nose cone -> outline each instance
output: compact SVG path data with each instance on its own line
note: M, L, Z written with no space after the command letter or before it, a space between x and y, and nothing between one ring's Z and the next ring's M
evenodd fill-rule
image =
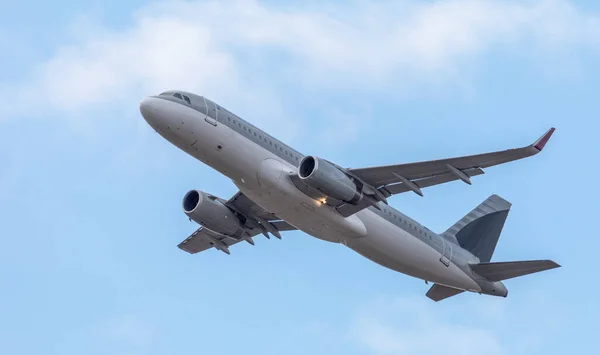
M162 132L165 125L165 115L164 108L164 104L162 99L150 96L143 99L140 103L140 110L141 114L147 123L156 131L160 133Z
M145 97L140 103L140 111L144 119L149 122L155 119L157 114L158 114L158 108L156 104L155 103L156 98L149 97Z

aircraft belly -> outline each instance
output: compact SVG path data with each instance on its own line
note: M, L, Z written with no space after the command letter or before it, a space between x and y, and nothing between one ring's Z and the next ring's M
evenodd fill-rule
M261 189L252 191L246 189L240 184L236 184L242 192L263 208L274 213L298 229L316 238L335 243L349 239L364 237L367 233L364 224L355 216L345 218L330 209L330 207L308 197L298 190L291 181L287 182L284 175L283 181L276 185L269 185L265 187L264 183L261 179ZM332 214L336 217L331 218Z
M185 129L179 131L178 136L169 140L184 151L232 179L235 185L259 206L277 215L295 227L317 238L333 242L338 242L345 239L362 237L366 236L366 229L360 219L355 216L345 218L335 211L299 191L287 175L297 172L297 168L284 161L274 154L238 134L225 125L218 124L214 126L197 117L193 120L184 121Z
M345 245L371 260L385 267L414 277L452 287L456 287L477 292L481 289L472 279L453 263L446 267L440 260L440 253L415 237L368 210L363 210L357 214L367 227L368 235L364 238L348 241Z
M258 178L259 189L254 192L246 191L241 184L237 184L239 188L259 205L265 209L272 212L300 230L320 239L332 242L337 242L350 238L357 238L366 236L366 229L358 217L354 216L345 218L329 207L299 191L290 178L290 174L295 173L296 169L279 160L274 156L263 160L259 165Z

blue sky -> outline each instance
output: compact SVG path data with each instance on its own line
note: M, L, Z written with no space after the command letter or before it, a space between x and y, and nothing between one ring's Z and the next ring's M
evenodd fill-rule
M600 308L594 265L600 245L595 223L598 213L597 158L600 33L600 6L595 2L556 0L508 1L356 1L348 3L241 1L157 2L132 1L114 6L98 1L9 2L0 15L0 237L0 352L7 354L304 354L308 352L338 354L431 354L443 351L449 354L555 354L593 349ZM286 233L282 241L258 239L255 248L244 243L233 248L231 257L213 250L192 257L175 247L196 228L181 212L180 202L187 190L198 188L226 198L235 192L234 184L164 141L142 120L137 105L143 96L176 87L207 96L307 154L316 154L350 167L408 162L463 155L527 145L553 125L558 129L543 153L533 158L490 169L470 186L458 182L426 189L424 199L410 193L392 198L391 204L436 231L444 230L494 192L514 203L493 261L550 258L563 265L561 269L508 281L508 299L466 294L435 304L423 296L428 287L422 282L377 266L349 250L297 232Z

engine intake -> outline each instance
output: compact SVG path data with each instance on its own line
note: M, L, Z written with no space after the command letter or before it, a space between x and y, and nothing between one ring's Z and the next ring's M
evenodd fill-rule
M226 206L216 197L205 192L197 190L191 190L183 197L182 205L184 213L192 220L206 228L215 232L229 236L237 236L242 234L244 229L242 223L235 213Z
M298 176L306 185L324 194L329 197L351 204L356 204L361 200L363 196L362 192L357 183L335 165L323 159L313 156L306 156L300 161L298 169Z

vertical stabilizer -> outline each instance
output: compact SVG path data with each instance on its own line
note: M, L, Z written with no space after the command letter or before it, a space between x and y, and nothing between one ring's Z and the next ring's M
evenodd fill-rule
M454 240L463 248L469 251L483 262L490 262L509 211L511 207L510 203L497 195L492 195L468 214L441 235L451 240Z

